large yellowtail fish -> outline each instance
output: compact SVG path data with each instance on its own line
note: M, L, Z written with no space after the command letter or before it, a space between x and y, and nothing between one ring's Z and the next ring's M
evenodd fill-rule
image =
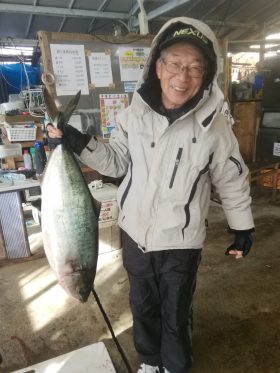
M42 206L41 217L44 249L50 265L56 276L59 283L68 294L82 302L86 302L92 289L96 272L98 253L98 210L76 159L71 150L62 142L52 151L44 172L42 184ZM80 92L69 102L64 111L59 111L47 90L45 88L44 96L48 114L56 128L63 129L63 125L67 123L76 107L80 97Z

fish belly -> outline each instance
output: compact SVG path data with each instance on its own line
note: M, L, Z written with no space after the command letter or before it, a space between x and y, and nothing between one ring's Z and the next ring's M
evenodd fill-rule
M59 282L66 292L75 298L82 302L86 301L92 289L96 272L98 253L98 218L93 199L77 162L73 154L63 145L58 145L52 153L47 165L43 179L42 186L42 208L41 217L44 249L49 263Z

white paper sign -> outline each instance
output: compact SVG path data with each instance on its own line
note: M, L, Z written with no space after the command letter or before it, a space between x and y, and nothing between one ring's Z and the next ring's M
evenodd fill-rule
M119 59L120 69L121 81L137 81L140 76L142 72L148 56L150 48L137 47L133 48L125 47L121 47L123 48L119 48Z
M91 79L91 83L95 85L95 87L108 87L113 84L113 79L111 65L111 58L109 54L101 53L103 52L100 52L96 53L92 53L89 57L89 62Z
M85 58L85 53L83 45L50 44L53 68L55 77L56 89L58 96L65 95L73 95L77 93L77 91L81 90L81 94L85 95L89 94L87 74Z
M280 156L280 144L279 142L275 142L274 144L273 153L274 156Z

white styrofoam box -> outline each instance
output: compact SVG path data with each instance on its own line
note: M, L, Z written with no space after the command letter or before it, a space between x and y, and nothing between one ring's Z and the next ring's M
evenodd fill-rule
M0 158L13 157L18 157L22 156L22 145L20 144L8 144L4 145L0 145Z
M73 114L69 120L68 122L71 126L75 128L81 132L83 132L82 119L81 114Z
M8 102L22 101L24 104L24 101L22 97L18 94L9 94L8 97L9 98Z
M19 109L23 110L24 108L24 104L23 100L20 100L16 101L8 102L0 104L0 110L1 114L4 114L9 111Z
M13 372L14 373L25 373L29 372L44 373L116 373L108 352L103 342L99 342L73 351L45 361Z
M99 254L102 254L121 249L121 235L119 226L117 224L106 227L102 227L102 224L99 224Z
M89 184L89 188L93 196L97 201L101 202L101 209L99 217L99 254L107 253L112 251L121 249L121 238L120 229L117 223L119 210L117 203L117 186L111 183L104 183L100 180L95 180Z
M89 188L93 196L97 201L101 202L101 209L99 217L99 225L104 228L116 224L118 217L119 212L117 202L117 186L111 183L103 183L98 180L95 180L89 184Z

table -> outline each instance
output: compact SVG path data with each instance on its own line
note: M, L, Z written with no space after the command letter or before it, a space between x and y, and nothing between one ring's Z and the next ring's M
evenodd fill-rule
M5 258L11 259L20 258L25 258L31 256L27 231L23 214L21 192L27 189L40 186L39 180L27 179L23 181L17 181L12 185L8 185L0 182L0 235L2 239L0 243L2 246L2 250L5 254Z

